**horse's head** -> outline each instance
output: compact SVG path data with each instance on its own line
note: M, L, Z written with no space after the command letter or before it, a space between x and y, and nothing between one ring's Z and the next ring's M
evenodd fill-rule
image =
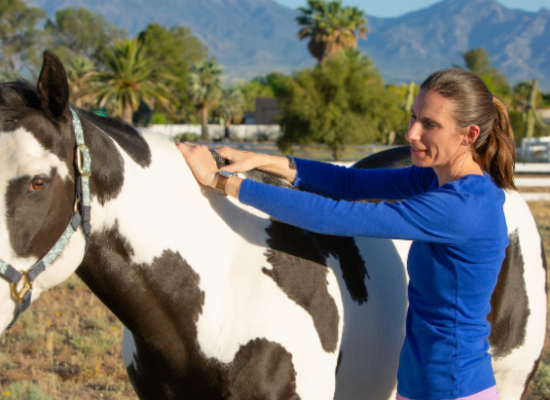
M48 253L64 233L71 218L75 204L75 178L74 165L76 144L72 126L72 119L69 104L69 91L65 71L59 59L50 52L45 52L43 65L36 88L23 81L0 84L0 257L0 272L6 273L8 264L18 271L26 271ZM33 299L37 298L41 292L61 283L78 267L84 255L85 241L81 232L77 232L68 242L61 254L38 276L33 284ZM0 320L0 332L6 328L14 316L17 306L17 294L11 290L9 280L4 276L0 276ZM19 292L26 284L22 278L17 285Z

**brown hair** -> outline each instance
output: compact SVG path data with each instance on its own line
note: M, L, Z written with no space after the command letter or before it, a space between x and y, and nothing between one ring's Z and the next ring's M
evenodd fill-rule
M474 159L491 177L500 188L514 190L516 189L513 179L515 160L515 147L514 136L506 108L498 98L490 92L484 82L473 73L457 68L451 68L438 71L429 76L421 85L421 89L434 91L446 98L453 100L455 104L454 118L459 127L464 128L474 124L480 127L480 135L471 147Z

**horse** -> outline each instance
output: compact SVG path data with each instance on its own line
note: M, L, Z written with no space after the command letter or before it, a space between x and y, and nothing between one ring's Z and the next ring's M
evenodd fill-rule
M279 222L252 208L200 186L170 139L151 132L138 132L129 125L70 106L67 80L63 65L54 54L46 51L36 87L22 81L0 84L0 276L7 282L0 282L0 331L6 329L41 293L65 281L74 271L125 326L122 354L132 385L140 399L371 399L394 399L399 355L405 333L408 241L319 235ZM537 227L527 205L516 192L507 192L504 206L510 242L492 301L490 343L498 389L503 400L521 399L541 356L546 324L546 264ZM365 159L355 167L391 168L406 162L403 149ZM282 186L288 185L276 177L260 171L252 171L244 177Z

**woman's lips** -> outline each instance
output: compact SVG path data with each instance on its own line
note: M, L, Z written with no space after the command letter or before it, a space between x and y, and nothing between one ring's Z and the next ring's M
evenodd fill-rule
M412 147L411 148L411 152L415 154L425 153L424 152L426 151L424 150L416 149Z

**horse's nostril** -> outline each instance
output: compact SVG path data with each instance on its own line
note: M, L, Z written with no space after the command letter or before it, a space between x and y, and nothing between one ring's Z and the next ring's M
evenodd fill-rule
M33 191L39 191L43 189L46 183L43 179L37 178L33 180L31 185L29 189Z

